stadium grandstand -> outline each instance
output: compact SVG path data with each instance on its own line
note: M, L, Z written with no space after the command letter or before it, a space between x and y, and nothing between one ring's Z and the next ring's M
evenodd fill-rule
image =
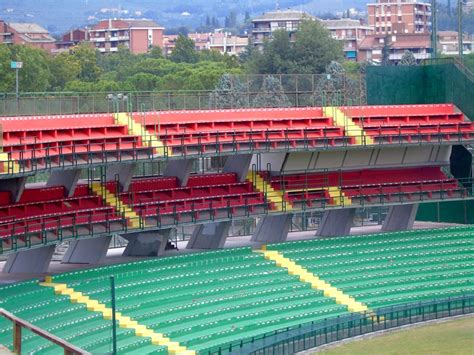
M321 100L304 101L307 91L291 96L293 107L165 107L147 107L140 99L114 104L111 109L59 112L25 109L27 98L12 107L5 97L0 118L2 136L0 155L0 258L3 269L0 280L0 343L15 353L64 354L241 354L294 353L346 338L433 319L472 313L474 309L474 229L469 211L473 197L471 146L474 142L474 108L470 99L474 90L473 76L456 61L427 62L418 67L369 67L364 81L364 100L350 98L350 93L320 92ZM464 207L464 220L447 226L439 211L448 205ZM353 229L356 218L376 209L380 226ZM314 231L289 235L296 223L303 231L313 219L319 220ZM251 235L235 236L234 226L251 224ZM174 239L178 229L193 232ZM110 249L117 240L124 243L120 249ZM111 261L110 254L123 253ZM434 210L437 218L427 218Z

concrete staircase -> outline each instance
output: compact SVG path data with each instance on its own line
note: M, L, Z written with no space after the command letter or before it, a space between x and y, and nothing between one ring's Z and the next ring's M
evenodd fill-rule
M129 317L125 316L118 312L115 312L115 317L117 322L121 328L131 329L135 331L135 335L139 337L147 337L151 338L151 343L160 346L167 346L169 354L190 355L196 354L194 351L190 350L176 342L172 341L161 333L157 333ZM56 295L64 295L69 296L71 303L85 304L87 311L102 313L103 318L106 320L112 320L112 309L108 307L104 304L92 299L88 296L69 287L63 283L53 283L51 277L47 277L44 283L40 283L41 286L46 287L53 287Z
M101 196L105 203L110 206L114 208L118 213L122 213L128 219L129 223L132 228L140 228L144 226L144 221L140 217L131 207L126 204L122 202L122 200L112 193L104 186L98 182L92 182L92 190L96 195Z
M140 136L142 140L142 144L147 147L153 148L154 153L161 155L165 155L165 150L168 150L168 155L172 155L169 147L164 147L164 144L160 141L156 135L150 134L142 124L134 120L132 116L125 112L121 112L114 115L115 121L118 124L123 125L127 125L128 127L129 134L132 134L136 136Z
M251 182L252 182L255 189L265 194L267 199L274 204L275 210L280 211L289 211L293 210L293 206L292 206L290 201L285 200L282 191L276 190L268 183L258 174L253 174L252 172L248 172L246 179Z
M370 145L374 144L374 141L372 137L366 135L364 131L358 124L354 123L350 117L349 117L342 111L337 107L333 107L324 107L323 112L325 116L333 118L333 122L336 126L341 127L345 129L345 135L355 137L356 144L363 145L365 139L365 144Z
M352 200L349 197L345 196L343 192L340 187L336 186L332 186L327 188L327 190L333 202L333 205L338 206L348 206L352 204Z
M368 307L364 304L357 301L352 297L343 293L342 291L334 287L327 282L319 278L319 277L308 271L303 267L285 257L277 251L266 250L264 246L259 252L260 252L264 255L265 259L274 261L278 267L282 267L287 269L289 274L298 276L301 281L311 284L311 288L323 291L325 297L330 297L334 299L337 304L341 304L346 306L350 312L368 312Z
M20 173L20 167L18 163L11 159L8 153L4 152L0 152L0 174L15 174Z

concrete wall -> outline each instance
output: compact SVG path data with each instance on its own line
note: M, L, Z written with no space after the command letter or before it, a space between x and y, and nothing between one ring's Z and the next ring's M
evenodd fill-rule
M301 172L307 170L332 169L355 169L371 167L378 168L401 167L426 165L428 166L437 165L448 166L451 152L451 146L413 146L411 147L387 147L359 150L341 151L305 152L289 153L282 166L282 171L288 173Z
M267 166L270 165L272 172L280 172L285 162L288 153L264 153L262 154L255 154L252 158L249 169L251 170L257 168L257 170L267 170Z

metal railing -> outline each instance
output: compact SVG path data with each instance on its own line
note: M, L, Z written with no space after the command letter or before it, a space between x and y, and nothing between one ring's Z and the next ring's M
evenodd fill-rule
M22 328L27 329L45 339L63 348L65 355L83 355L90 354L89 352L85 351L74 345L34 325L27 321L20 318L9 312L4 309L0 308L0 316L12 322L13 336L13 352L16 354L22 354Z
M279 137L274 136L275 133L269 130L241 132L230 131L226 132L220 131L212 132L212 140L207 133L169 133L166 128L156 135L147 133L140 137L128 135L125 144L118 142L93 142L84 143L56 142L54 146L36 139L30 140L21 140L14 145L3 148L10 156L9 160L3 163L3 172L0 176L4 178L17 175L31 174L54 169L97 166L126 162L156 162L177 159L219 156L250 153L316 151L359 149L393 146L410 146L460 144L465 145L474 143L474 132L466 131L461 124L452 124L451 130L448 134L441 131L428 133L419 125L410 127L411 133L405 133L401 130L386 134L382 125L376 129L372 127L371 141L362 129L351 129L334 126L330 127L305 128L297 132L297 136L289 129L281 130ZM335 132L339 128L341 132Z
M473 313L474 309L474 295L467 294L461 296L438 300L434 299L429 301L379 308L372 312L367 312L362 314L354 313L312 322L249 338L201 351L202 354L253 354L257 355L278 354L292 354L356 336L390 329L431 320Z
M307 192L313 190L314 181L308 180L291 190L300 190L293 199L289 199L283 176L282 182L278 184L284 197L281 201L281 206L267 198L268 191L259 192L254 189L247 194L240 194L238 198L220 194L208 199L200 198L167 202L152 198L140 198L138 203L134 192L120 194L116 198L128 203L130 208L135 211L138 217L127 218L124 211L116 211L108 207L75 211L70 213L50 215L16 221L14 217L0 220L0 255L21 249L61 242L65 240L106 235L137 230L155 230L171 227L216 221L240 220L254 217L291 212L295 214L345 208L361 208L441 201L453 201L474 199L472 191L464 187L474 181L470 178L450 181L441 180L365 185L361 181L357 181L357 185L339 185L338 195L327 196L326 190L330 187L329 184L322 186L312 195ZM347 197L343 191L349 187L354 191L350 198L350 203L346 204ZM253 184L255 187L255 180L253 175ZM269 185L268 179L265 185Z

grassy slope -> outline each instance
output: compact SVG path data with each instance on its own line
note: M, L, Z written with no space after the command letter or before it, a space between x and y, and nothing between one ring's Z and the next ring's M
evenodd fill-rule
M453 355L465 355L474 354L474 317L470 317L462 319L450 321L443 323L424 326L416 328L402 330L368 339L362 339L340 345L324 351L318 352L318 354L331 355L352 354L350 355L388 354L392 355L419 354L425 354L436 355L440 354Z

